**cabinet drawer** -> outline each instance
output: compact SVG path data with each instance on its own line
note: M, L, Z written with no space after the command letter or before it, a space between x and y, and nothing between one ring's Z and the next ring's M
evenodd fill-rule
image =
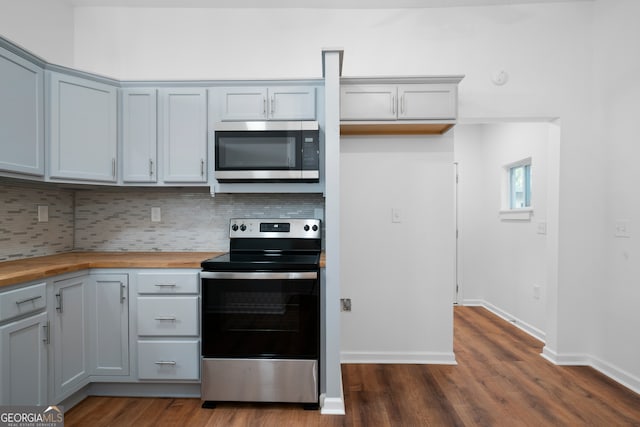
M0 322L5 320L42 309L46 306L46 282L34 285L25 287L6 292L0 294Z
M137 312L138 324L138 335L143 336L197 336L199 320L198 300L198 296L182 297L168 297L138 297L138 308Z
M138 341L138 375L140 379L196 380L199 379L199 340L191 340L189 341Z
M167 273L155 272L142 272L138 274L138 293L143 294L199 294L199 271L186 271L184 272Z

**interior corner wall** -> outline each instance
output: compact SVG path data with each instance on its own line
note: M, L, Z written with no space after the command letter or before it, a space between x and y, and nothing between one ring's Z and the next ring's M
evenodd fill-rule
M341 138L340 174L341 250L341 298L351 298L352 311L341 313L342 336L341 351L343 363L450 363L454 362L452 333L453 327L454 246L453 135L441 136L369 136Z
M637 142L640 131L640 79L640 52L632 46L631 40L640 40L640 28L637 24L637 18L640 14L640 2L633 0L597 1L595 17L597 16L595 36L596 51L594 59L596 98L594 104L594 119L598 138L606 147L606 155L602 162L606 165L606 178L607 196L603 203L606 208L606 240L604 261L606 265L606 275L594 298L597 302L592 313L594 320L594 337L590 351L593 365L640 393L640 341L638 337L640 289L637 282L640 275L640 196L636 188L640 178L640 169L637 160L640 156L640 146ZM621 223L626 229L626 234L617 230Z
M73 20L73 8L66 2L62 0L1 0L0 5L0 35L51 63L67 66L73 66L74 25Z
M547 275L547 185L559 185L548 181L547 165L550 123L522 123L513 123L472 125L458 125L455 129L455 159L458 164L458 220L459 240L458 281L461 291L463 303L480 303L515 322L535 336L544 339L546 327ZM532 195L533 212L530 220L520 221L507 220L498 213L502 208L502 194L506 185L505 165L531 157ZM540 226L545 227L544 233L539 230Z

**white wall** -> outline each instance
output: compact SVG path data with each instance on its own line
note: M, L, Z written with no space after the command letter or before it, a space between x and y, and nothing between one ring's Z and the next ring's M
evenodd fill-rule
M343 362L369 362L450 363L454 362L452 332L453 325L452 294L454 279L454 240L453 134L442 136L402 137L350 137L341 139L341 292L343 298L352 298L352 311L341 313L342 335L341 345ZM401 214L400 222L392 223L392 211L395 207Z
M632 0L620 0L612 2L598 2L596 12L599 18L594 39L597 47L595 61L595 85L598 89L594 116L598 125L597 136L607 148L607 154L603 161L607 166L606 184L607 196L603 201L593 201L606 206L606 250L603 259L607 267L606 276L594 295L597 303L592 314L596 319L594 337L591 343L590 353L597 367L640 392L640 342L638 330L640 323L640 288L638 284L640 276L640 193L637 188L640 179L638 134L640 135L640 51L634 47L634 40L640 40L640 29L637 24L637 19L640 15L640 2ZM631 238L614 237L614 227L617 220L627 222Z
M0 0L0 35L50 62L67 66L73 66L73 8L62 0Z
M542 339L545 331L547 290L547 235L538 233L538 224L547 225L547 185L558 185L557 181L548 183L547 174L549 135L551 123L507 123L503 124L459 125L455 128L455 158L458 163L459 182L458 186L459 272L458 281L460 285L462 302L466 304L484 304L505 317L516 320L520 326ZM533 211L529 221L512 220L498 212L502 209L502 193L506 187L505 165L521 160L531 157L532 191L532 203ZM534 293L534 285L539 286L539 298Z

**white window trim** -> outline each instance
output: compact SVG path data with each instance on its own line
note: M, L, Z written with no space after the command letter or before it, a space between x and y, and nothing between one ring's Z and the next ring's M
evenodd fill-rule
M501 203L501 209L498 211L500 220L509 221L531 221L534 212L533 203L534 201L532 193L531 206L523 208L510 208L510 172L511 168L526 165L532 165L532 157L528 157L523 159L503 165L502 170Z

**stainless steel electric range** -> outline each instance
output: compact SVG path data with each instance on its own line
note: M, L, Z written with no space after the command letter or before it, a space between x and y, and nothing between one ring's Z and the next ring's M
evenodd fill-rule
M231 252L202 262L201 283L202 382L201 393L204 407L215 407L215 402L228 401L265 402L300 402L307 408L317 408L319 403L320 307L319 261L321 250L321 222L316 219L231 219L229 228Z

